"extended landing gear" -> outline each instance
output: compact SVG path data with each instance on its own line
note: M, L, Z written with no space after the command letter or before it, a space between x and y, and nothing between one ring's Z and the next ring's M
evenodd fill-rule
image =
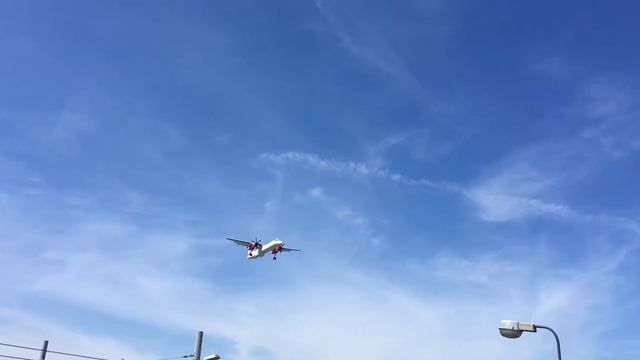
M273 260L276 260L276 256L274 254Z

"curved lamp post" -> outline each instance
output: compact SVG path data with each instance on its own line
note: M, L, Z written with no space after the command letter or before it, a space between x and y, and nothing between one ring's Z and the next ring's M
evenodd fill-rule
M549 327L545 326L508 320L502 320L501 325L499 329L500 333L503 337L510 338L519 338L523 332L537 332L538 328L549 330L554 336L556 341L557 348L557 352L558 360L561 360L561 353L559 337L555 331Z

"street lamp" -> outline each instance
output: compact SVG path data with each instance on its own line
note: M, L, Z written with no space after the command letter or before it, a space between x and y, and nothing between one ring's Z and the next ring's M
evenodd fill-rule
M221 358L221 356L216 354L212 354L212 355L207 356L203 359L206 360L220 360Z
M558 360L561 360L561 354L559 337L555 331L549 327L539 325L508 320L502 320L501 325L499 329L500 333L503 337L510 338L519 338L523 332L537 332L537 329L540 328L549 330L554 336L556 341L557 349Z

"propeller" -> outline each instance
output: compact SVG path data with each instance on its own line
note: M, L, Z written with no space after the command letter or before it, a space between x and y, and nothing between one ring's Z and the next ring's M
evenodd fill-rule
M249 250L252 250L257 248L260 249L262 248L262 244L260 244L261 240L258 239L257 236L256 236L254 241L251 241L248 247Z
M282 242L282 243L276 246L272 251L273 256L273 260L276 260L276 255L281 252L283 251L281 250L284 246L284 242Z

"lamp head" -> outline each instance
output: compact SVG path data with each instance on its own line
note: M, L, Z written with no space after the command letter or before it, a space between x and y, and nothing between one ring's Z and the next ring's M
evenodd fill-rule
M501 325L499 329L500 333L503 337L515 339L520 337L524 331L531 332L536 332L537 330L535 324L522 323L517 321L506 320L502 320Z
M504 337L513 339L518 338L522 335L523 331L519 330L507 329L503 328L499 328L500 334Z

